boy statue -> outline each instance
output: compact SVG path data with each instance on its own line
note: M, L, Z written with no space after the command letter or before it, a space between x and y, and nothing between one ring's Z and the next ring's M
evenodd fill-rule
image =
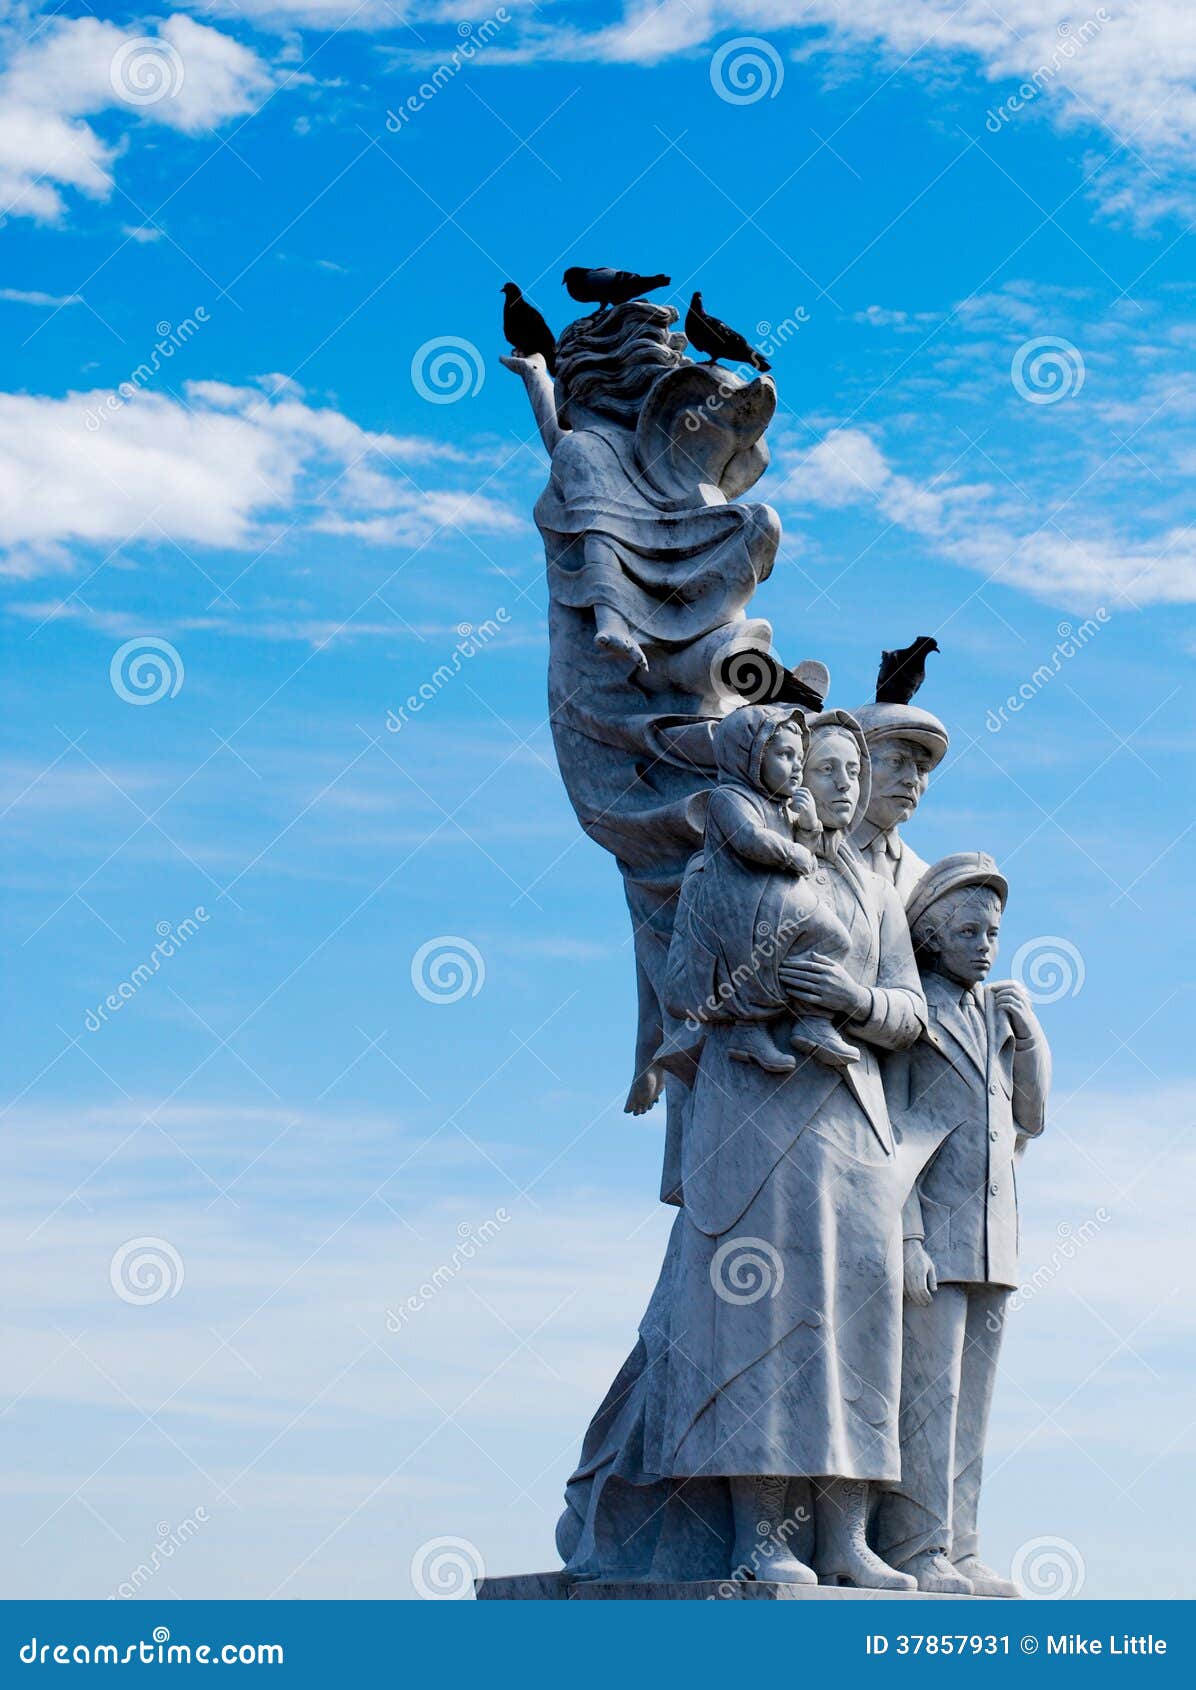
M1015 1165L1027 1140L1042 1132L1051 1063L1044 1035L1022 987L1013 981L983 984L994 962L1008 887L991 858L978 852L947 856L924 873L906 910L929 1012L926 1033L909 1050L893 1053L886 1069L886 1095L907 1176L914 1179L904 1212L904 1307L900 1426L902 1479L880 1500L876 1544L885 1561L917 1577L919 1590L980 1596L1018 1596L1018 1586L985 1566L978 1554L977 1517L984 1448L1008 1295L1018 1285Z

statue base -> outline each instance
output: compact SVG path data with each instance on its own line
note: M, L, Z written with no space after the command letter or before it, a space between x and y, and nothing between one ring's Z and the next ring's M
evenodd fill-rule
M952 1595L918 1591L910 1592L823 1585L798 1585L751 1580L645 1581L602 1580L568 1584L560 1572L484 1578L474 1583L477 1600L905 1600L977 1601L1002 1599Z

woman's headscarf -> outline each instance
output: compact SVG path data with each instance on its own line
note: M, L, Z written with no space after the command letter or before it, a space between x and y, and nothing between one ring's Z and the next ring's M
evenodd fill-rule
M802 739L803 759L809 752L810 738L805 717L789 705L745 704L732 710L715 727L713 742L720 782L746 785L754 791L760 791L760 768L764 752L770 740L784 727L792 727Z

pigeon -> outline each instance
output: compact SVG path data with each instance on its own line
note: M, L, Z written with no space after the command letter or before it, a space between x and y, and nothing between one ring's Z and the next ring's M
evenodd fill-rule
M685 334L693 348L708 355L708 360L712 365L722 358L751 365L761 372L768 372L771 366L763 357L744 337L721 320L708 314L704 309L701 292L694 292L685 321Z
M555 337L544 318L537 309L525 301L518 286L512 282L506 282L501 290L506 297L503 312L503 331L516 356L525 358L537 353L543 355L549 375L555 375Z
M604 268L571 267L564 272L563 282L571 297L581 303L597 303L601 311L612 305L624 304L647 293L669 285L672 278L663 274L643 276L633 272Z
M924 682L926 656L940 650L935 639L928 636L919 636L910 646L893 651L882 651L874 701L885 704L908 704Z

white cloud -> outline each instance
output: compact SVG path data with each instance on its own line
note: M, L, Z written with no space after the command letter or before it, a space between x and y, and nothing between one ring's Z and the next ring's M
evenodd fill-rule
M935 535L942 531L950 507L964 500L972 500L985 490L981 487L946 484L939 486L922 484L893 470L883 452L865 431L855 428L832 429L823 440L799 455L788 469L783 483L773 491L778 498L836 508L872 500L888 520L922 534Z
M512 48L502 41L489 50L490 61L556 59L652 65L674 55L710 50L719 38L737 33L766 36L781 53L789 48L797 58L853 63L867 49L883 54L887 68L909 77L974 66L993 87L989 109L976 111L973 129L978 133L1049 116L1060 124L1095 127L1148 158L1185 167L1196 136L1196 10L1188 0L1114 0L1078 6L1051 0L886 0L625 0L622 19L589 32L561 7L541 9ZM1106 211L1155 218L1182 209L1186 198L1146 171L1132 153L1119 159L1092 189ZM1003 110L1012 94L1018 106Z
M333 409L309 405L291 384L275 394L211 381L186 383L183 400L143 390L116 404L110 390L66 394L63 398L0 392L0 543L20 573L27 573L30 556L43 557L70 543L123 544L171 539L181 544L241 549L261 543L272 526L290 522L379 542L418 543L448 525L489 532L516 528L521 520L487 492L471 485L424 490L435 466L473 464L471 482L485 479L485 471L465 453L432 440L369 432Z
M146 23L125 28L91 17L54 21L27 42L10 30L0 40L8 58L0 80L0 202L4 213L55 222L65 213L64 188L102 199L112 191L112 168L119 149L104 142L85 119L116 109L131 120L158 124L196 135L231 117L251 111L271 87L271 71L254 52L225 34L177 13L161 22L152 36Z
M992 489L984 484L923 483L896 471L877 442L861 428L838 428L788 462L780 458L785 477L772 493L777 502L834 509L872 504L886 521L916 534L950 560L1051 601L1088 609L1115 602L1131 605L1196 602L1196 530L1178 525L1149 539L1130 541L1111 528L1075 535L1046 520L1047 511L1040 512L1034 529L1021 532L990 499Z
M82 296L77 294L58 296L36 290L29 291L11 288L0 288L0 299L11 302L57 309L82 302Z

